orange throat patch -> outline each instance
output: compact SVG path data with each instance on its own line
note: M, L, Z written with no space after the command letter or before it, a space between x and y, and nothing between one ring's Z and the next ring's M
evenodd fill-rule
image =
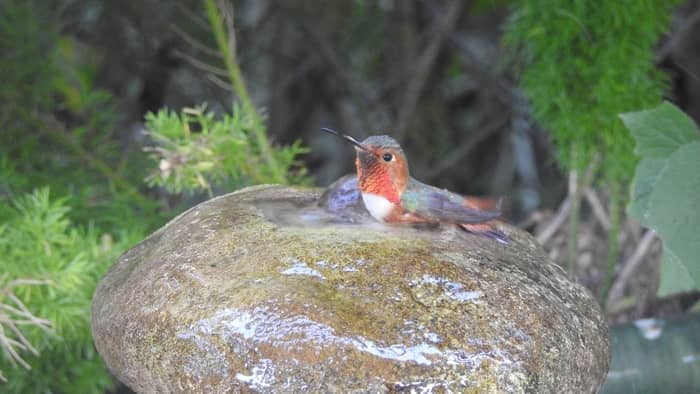
M361 166L357 165L358 179L358 184L361 192L374 194L385 198L392 203L397 204L400 202L400 197L396 188L388 172L373 168L368 169L367 173L365 173Z

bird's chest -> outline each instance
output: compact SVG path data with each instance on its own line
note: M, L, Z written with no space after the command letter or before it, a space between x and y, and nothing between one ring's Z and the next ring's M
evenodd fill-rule
M397 205L381 195L370 193L361 193L364 204L366 208L373 217L379 221L385 221L394 215Z

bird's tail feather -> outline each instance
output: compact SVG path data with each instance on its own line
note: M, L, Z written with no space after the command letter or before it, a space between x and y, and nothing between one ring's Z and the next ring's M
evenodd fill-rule
M509 238L501 231L496 228L493 221L488 222L472 224L459 224L460 227L468 232L478 235L484 236L495 240L501 243L505 244L509 244Z
M503 199L501 198L480 197L472 196L467 196L465 199L465 205L471 208L476 209L491 211L497 211L501 210L503 203Z

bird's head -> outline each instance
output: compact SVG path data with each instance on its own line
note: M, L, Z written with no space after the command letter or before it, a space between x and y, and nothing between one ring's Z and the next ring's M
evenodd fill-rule
M361 142L350 136L335 131L331 129L323 128L322 130L340 137L353 144L357 152L356 165L359 189L363 193L370 193L381 196L394 203L399 203L401 194L408 184L409 174L408 164L404 152L396 140L386 135L370 136Z

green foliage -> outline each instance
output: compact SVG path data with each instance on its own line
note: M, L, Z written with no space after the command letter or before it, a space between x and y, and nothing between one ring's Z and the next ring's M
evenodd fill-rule
M149 184L155 186L162 186L172 193L203 190L212 195L212 187L218 185L230 190L249 184L274 183L278 173L285 174L287 182L296 184L308 182L304 177L305 173L297 160L297 156L307 151L298 142L288 147L273 148L269 151L274 157L273 161L267 160L253 137L254 119L237 104L231 114L225 114L219 119L204 107L184 109L179 113L164 109L155 114L149 113L146 118L149 133L158 146L148 149L152 158L159 165L146 179Z
M67 203L72 209L71 218L81 225L111 226L110 231L124 226L124 218L137 217L144 227L153 227L164 219L157 214L158 203L144 198L138 190L138 186L142 181L147 160L139 148L119 149L120 131L113 128L117 115L109 93L95 88L94 55L69 38L59 36L56 32L58 28L42 13L49 13L48 7L32 6L31 2L9 1L0 6L0 68L3 72L3 87L0 91L0 157L7 161L0 162L0 169L11 165L19 176L11 180L4 178L0 180L0 191L16 194L30 192L36 185L49 186L54 195L71 196ZM119 214L105 214L106 210Z
M618 257L617 242L621 211L618 207L625 199L619 191L629 182L638 159L634 154L632 138L618 118L616 114L657 104L661 99L667 83L666 77L656 68L653 59L653 47L669 24L672 6L679 0L659 0L594 2L583 0L519 0L514 4L512 18L507 27L505 39L521 60L522 72L520 84L529 101L535 119L551 135L561 167L579 175L573 191L567 243L569 273L573 276L577 251L579 213L583 187L587 187L587 176L579 176L590 171L594 176L591 181L603 181L609 193L610 230L608 234L607 268L601 295L604 300L610 287Z
M289 168L294 162L296 154L304 152L298 144L290 148L275 151L271 146L267 137L267 130L262 117L253 105L239 66L235 49L234 13L232 4L227 2L219 2L215 4L214 0L204 0L204 6L208 20L228 75L240 104L240 109L250 122L247 131L257 151L261 157L267 164L268 177L276 183L302 183L307 181L304 177L304 171L303 167L298 167L297 174L288 174ZM284 160L282 163L278 162L278 154ZM237 109L234 106L234 117Z
M114 385L92 344L89 321L91 296L100 277L119 255L176 212L164 210L161 202L143 193L141 185L152 163L139 145L125 142L123 131L115 128L117 115L111 95L95 87L98 55L69 37L60 35L58 25L50 19L51 4L11 0L0 3L0 68L3 72L3 87L0 91L0 267L1 333L10 340L0 347L0 376L8 381L0 386L2 392L36 392L99 393ZM148 178L150 183L174 191L220 188L230 190L250 183L307 181L295 158L304 151L298 144L276 149L268 145L262 119L249 101L218 118L203 108L183 110L181 114L165 111L147 117L152 138L161 145L150 150L161 170Z
M185 108L179 113L164 109L155 114L150 113L146 116L148 133L157 145L146 149L157 166L145 180L152 186L160 186L173 193L205 191L212 196L214 187L229 190L252 184L269 183L308 184L309 180L297 157L308 151L297 142L288 147L272 147L268 140L266 127L261 116L253 105L241 74L232 42L235 32L229 30L234 23L232 19L233 11L229 3L206 0L203 5L226 72L238 99L230 114L225 113L218 117L203 106L195 108Z
M111 94L96 88L96 66L99 56L73 38L59 34L60 18L51 18L53 2L0 1L0 67L3 83L0 93L0 268L0 392L29 392L100 393L114 384L93 346L89 327L91 294L107 268L124 251L177 212L156 198L157 194L142 185L151 167L161 165L148 179L149 183L175 192L217 188L228 191L247 184L269 182L308 183L303 168L298 165L297 156L305 151L299 144L275 149L268 144L264 122L249 100L232 53L226 65L238 79L239 96L246 98L241 107L234 106L232 113L218 117L202 108L186 109L179 113L161 111L148 117L151 138L160 145L144 155L142 146L115 126L118 115ZM176 207L185 204L172 195L168 202Z
M595 156L600 156L603 175L609 180L624 181L630 178L637 160L632 151L633 141L619 120L617 114L657 104L661 99L667 80L654 66L652 48L669 24L671 6L679 2L675 0L663 0L592 2L584 0L521 0L516 2L512 18L506 31L506 42L516 50L523 62L521 85L530 102L536 119L552 136L560 162L565 168L583 171Z
M11 115L19 108L41 109L50 105L51 75L54 66L49 62L35 60L45 58L47 53L51 52L56 36L52 29L44 29L31 3L17 0L10 0L0 3L0 51L3 55L0 59L0 68L2 72L2 89L0 89L0 102L5 103L0 108L0 119L4 127L16 125L17 120L11 119Z
M33 369L14 368L7 357L0 358L0 368L8 378L7 389L12 392L102 392L111 386L111 380L101 361L92 348L89 319L90 301L97 281L122 251L143 236L143 231L127 231L117 237L99 232L94 228L81 228L74 225L68 217L70 211L63 199L51 199L46 188L15 199L9 208L0 211L0 264L3 268L0 289L14 280L28 278L45 282L43 286L15 286L13 292L33 315L51 321L51 329L48 333L34 325L20 325L22 333L40 355L21 354ZM0 303L8 304L8 298L0 296Z
M655 108L644 111L622 114L621 118L636 140L636 153L641 156L631 188L631 200L628 210L629 214L640 220L642 224L656 231L664 243L664 252L659 292L660 296L693 289L700 289L700 244L697 239L700 228L700 187L700 131L690 118L670 103L665 103Z
M49 16L52 12L50 4L10 0L0 3L0 68L3 72L3 86L0 90L0 268L0 303L12 309L1 308L7 320L2 323L5 335L15 343L14 349L31 370L9 352L9 345L0 347L0 370L9 382L0 385L1 392L103 392L114 384L93 346L89 327L90 303L95 285L105 270L125 249L144 237L147 232L163 221L156 202L141 195L137 187L142 181L147 157L138 149L120 149L118 131L114 129L116 114L109 94L95 88L94 57L74 40L58 35L58 28ZM43 318L50 322L51 330L42 329ZM25 324L30 316L36 317L35 324ZM57 199L49 198L49 188L53 196L64 196ZM14 323L19 331L11 331Z

